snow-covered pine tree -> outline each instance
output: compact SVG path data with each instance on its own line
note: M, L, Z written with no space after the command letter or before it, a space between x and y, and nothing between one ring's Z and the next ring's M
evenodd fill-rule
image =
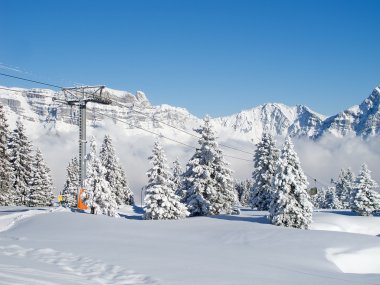
M354 175L350 168L346 169L347 170L341 169L341 171L338 180L335 184L337 197L341 202L343 210L344 209L350 209L351 204L351 200L352 194L351 194L353 186L354 186Z
M327 189L323 188L317 190L317 194L313 196L311 200L314 207L314 208L321 209L326 209L326 197Z
M187 169L183 176L183 182L181 188L184 197L183 200L187 206L192 216L207 215L215 215L223 213L230 214L237 203L237 196L234 187L234 183L232 177L232 173L224 159L222 151L219 149L214 132L210 123L210 118L206 116L202 127L196 130L201 136L198 142L200 146L187 164Z
M329 209L342 209L342 203L338 198L335 187L329 187L326 192L325 195L325 197L324 208Z
M30 142L26 135L24 126L20 120L16 120L16 129L14 129L11 135L9 142L8 147L10 151L10 158L14 173L15 178L14 181L13 188L15 192L15 197L14 205L28 205L28 199L30 192L30 188L33 176L34 169L33 168L33 160L32 147Z
M103 214L114 217L119 217L119 216L116 210L117 208L117 204L114 196L112 192L109 183L105 180L106 169L102 164L96 152L96 144L95 139L96 138L92 137L90 143L90 151L87 157L87 161L88 165L87 170L87 177L84 182L85 187L86 191L83 197L83 201L87 206L91 208L91 212L95 214Z
M363 164L360 172L355 181L355 186L352 192L353 196L352 203L352 210L360 215L365 216L373 215L375 212L380 211L380 193L373 189L379 186L371 177L370 172L371 172L368 168L366 164Z
M132 192L126 177L126 175L122 167L119 168L120 174L120 176L122 188L124 192L122 196L124 200L122 202L123 205L134 205L134 196L133 192Z
M273 186L274 186L276 192L270 206L270 220L274 225L298 228L303 229L308 229L312 221L312 216L313 206L307 191L307 187L308 183L300 164L299 160L292 143L288 136L285 141L275 173Z
M129 185L126 178L125 173L122 169L119 159L116 155L115 150L112 143L112 140L109 135L105 135L101 148L99 155L100 160L106 171L105 174L105 178L108 182L110 186L116 202L118 206L125 205L133 205L133 194L129 187Z
M14 176L13 170L11 162L10 153L8 149L8 142L10 138L10 132L8 128L9 126L5 114L3 106L0 103L0 206L4 206L13 205L15 199L13 190Z
M253 186L251 192L251 207L259 210L264 211L268 210L274 194L272 186L272 181L275 172L279 154L279 150L276 148L275 143L271 135L267 133L264 133L260 142L255 146L257 146L254 157L254 165L255 169L252 174L253 182Z
M253 184L251 180L247 179L246 180L240 181L235 183L235 189L237 193L240 204L244 207L246 207L250 206L250 198L251 194L250 194Z
M177 195L177 190L180 189L182 178L183 171L180 164L178 157L177 157L175 161L173 162L172 171L172 180L174 184L174 188ZM180 198L182 198L181 196Z
M51 202L54 197L53 192L53 186L52 179L50 175L50 169L46 165L44 161L41 153L39 149L37 149L33 164L33 176L31 184L31 188L30 193L28 198L29 202L29 206L33 207L44 206L50 206Z
M79 187L80 187L79 182L79 165L77 157L73 157L69 164L67 168L66 179L62 192L62 202L64 206L71 207L76 207L77 205L77 198Z
M144 201L146 206L145 208L144 219L149 220L156 220L179 219L185 218L188 214L186 206L179 201L179 197L174 192L174 183L171 179L171 175L168 170L166 156L159 142L157 140L154 144L153 153L149 158L152 166L147 173L148 179L148 183L146 187L146 195Z

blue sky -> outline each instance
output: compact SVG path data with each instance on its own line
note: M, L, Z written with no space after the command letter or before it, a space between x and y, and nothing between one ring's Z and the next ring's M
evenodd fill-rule
M189 0L157 1L138 0L132 1L39 1L0 0L0 64L0 71L60 85L69 86L76 84L104 84L109 87L134 92L138 90L144 91L153 104L167 104L184 107L197 116L208 114L215 116L227 115L268 102L281 102L289 105L304 104L318 112L328 115L336 113L365 99L375 86L380 85L380 23L379 19L380 1L336 1L332 0L324 1L275 1L269 0L255 1ZM0 85L30 87L35 85L0 77ZM17 67L25 73L8 70L4 66Z

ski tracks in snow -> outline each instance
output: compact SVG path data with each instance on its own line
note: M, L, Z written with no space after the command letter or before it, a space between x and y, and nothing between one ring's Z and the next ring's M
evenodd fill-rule
M142 284L159 284L154 279L145 275L139 274L116 265L110 265L98 260L76 255L71 253L62 252L49 248L25 248L18 245L8 245L6 246L0 246L0 285L11 284L34 284L38 285L77 284L113 284L117 285ZM20 210L6 214L0 215L0 233L8 230L21 220L37 215L66 210L62 208L46 209ZM12 238L14 241L19 239ZM15 261L13 265L11 260Z
M53 273L54 275L60 275L60 280L66 280L66 284L85 284L91 281L91 284L113 284L117 285L142 284L157 284L159 283L147 276L124 269L119 266L106 264L99 260L92 259L87 257L78 256L71 253L62 252L47 248L42 249L24 248L17 245L12 245L8 246L0 246L0 254L6 256L27 259L33 262L33 264L42 263L42 269L44 264L53 265L58 267L62 273ZM38 274L38 269L19 268L6 265L0 265L0 284L11 284L2 282L1 280L12 280L12 284L17 284L16 281L20 281L20 284L26 284L25 281L29 284L58 284L54 282L33 279L34 277L45 276L46 272L41 272L42 275ZM28 274L24 277L17 274L22 270L24 274L26 270L31 270L33 274ZM50 271L46 274L52 274ZM57 276L52 279L57 279Z

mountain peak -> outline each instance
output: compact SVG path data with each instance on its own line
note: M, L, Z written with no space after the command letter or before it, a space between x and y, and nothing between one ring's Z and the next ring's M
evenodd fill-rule
M369 97L369 98L373 99L377 99L377 101L380 97L380 86L378 86L375 88L374 89Z
M268 132L275 136L307 137L313 139L318 138L328 133L341 137L347 135L356 135L364 138L380 134L380 86L377 86L372 92L362 103L328 118L315 112L305 105L288 106L281 103L266 103L230 116L216 118L212 120L219 131L227 136L245 140L259 140L263 132ZM130 112L115 105L96 108L104 108L103 112L121 119L127 119L137 126L142 126L146 128L165 128L166 124L158 124L159 121L187 130L200 124L201 120L192 115L185 109L167 105L151 106L144 92L138 90L135 95L128 92L106 88L105 92L115 101L136 107L147 115ZM0 92L0 103L9 106L14 113L21 115L31 121L37 122L54 121L60 120L69 124L76 121L75 114L65 105L60 106L51 114L51 104L42 93L54 92L44 89L18 89L26 92L16 92L4 90ZM104 119L100 116L94 116L89 106L89 120L91 119L94 125Z
M376 87L372 92L369 97L365 99L359 107L361 111L365 113L375 108L376 109L375 111L379 110L380 104L380 87Z
M137 91L135 96L138 101L141 102L149 102L149 101L146 96L144 92L142 91Z
M146 96L144 92L140 91L137 91L135 95L127 91L118 90L112 89L107 87L106 89L105 87L105 92L113 99L120 102L125 103L136 104L146 106L150 106L150 103Z

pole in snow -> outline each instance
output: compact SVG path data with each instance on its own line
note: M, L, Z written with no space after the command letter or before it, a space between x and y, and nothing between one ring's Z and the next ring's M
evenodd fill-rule
M78 121L79 129L79 181L80 187L78 190L78 194L77 207L78 209L81 203L80 199L80 195L84 186L84 182L86 178L86 113L86 106L88 102L90 102L107 105L111 104L112 102L108 97L103 94L103 89L106 87L102 85L100 86L81 86L77 87L63 88L62 90L65 96L65 100L55 100L68 105L75 106L79 106L79 123Z

